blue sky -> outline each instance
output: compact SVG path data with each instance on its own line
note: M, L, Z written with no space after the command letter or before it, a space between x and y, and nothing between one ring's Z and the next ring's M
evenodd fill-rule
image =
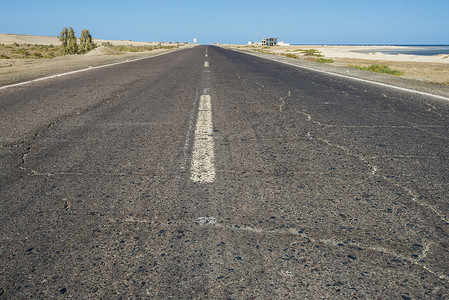
M202 0L149 0L145 1L135 0L120 1L110 0L75 0L71 1L41 0L1 0L0 32L5 33L57 36L64 26L73 26L78 36L83 28L89 29L94 38L107 39L128 39L138 41L192 41L195 36L200 43L246 43L250 41L258 41L267 36L273 36L290 43L325 44L449 44L449 0L268 0L228 0L224 1Z

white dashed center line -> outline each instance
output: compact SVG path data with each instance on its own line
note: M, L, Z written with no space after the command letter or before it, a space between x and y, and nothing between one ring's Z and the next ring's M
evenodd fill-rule
M195 182L206 183L211 183L215 181L214 147L213 126L212 120L211 101L210 95L201 95L200 98L199 108L194 138L191 172L191 180Z

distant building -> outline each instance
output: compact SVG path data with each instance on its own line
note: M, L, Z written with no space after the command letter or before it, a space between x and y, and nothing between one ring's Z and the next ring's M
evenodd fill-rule
M193 43L197 43L197 38L194 38L193 41Z
M262 41L262 45L265 46L276 46L277 44L277 38L264 38Z

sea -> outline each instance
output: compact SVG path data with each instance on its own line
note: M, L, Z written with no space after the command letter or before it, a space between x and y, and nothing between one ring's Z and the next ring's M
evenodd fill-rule
M398 46L402 46L405 48L397 49L384 49L374 50L377 52L394 55L399 54L413 55L428 56L432 56L444 54L449 54L449 45L396 45ZM356 52L363 53L369 53L374 52L369 50L364 51L362 50Z
M426 56L443 55L441 54L449 55L449 45L356 45L352 44L350 45L346 44L341 46L374 46L372 47L379 46L392 46L392 48L376 49L375 50L371 49L354 51L360 53L367 53L378 52L386 54L394 55L398 54L415 55ZM400 46L405 48L393 48L393 47ZM335 46L339 46L341 45L337 45L333 44Z

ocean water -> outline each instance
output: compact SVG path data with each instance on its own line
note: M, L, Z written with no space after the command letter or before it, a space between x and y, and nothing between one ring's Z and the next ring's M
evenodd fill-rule
M449 55L449 45L397 45L405 47L401 49L377 49L373 51L373 49L369 50L365 50L357 51L355 52L364 53L368 53L377 52L394 55L399 54L414 55L427 56L431 56L445 54Z
M390 46L394 47L398 46L405 47L401 49L387 48L383 49L375 49L354 51L360 53L370 53L377 52L394 55L399 54L413 55L430 56L439 55L444 54L449 55L449 45L384 45L380 44L376 45L375 44L371 45L363 44L324 44L322 45L335 46L370 46L374 47L379 46ZM307 45L305 44L291 44L294 45Z

